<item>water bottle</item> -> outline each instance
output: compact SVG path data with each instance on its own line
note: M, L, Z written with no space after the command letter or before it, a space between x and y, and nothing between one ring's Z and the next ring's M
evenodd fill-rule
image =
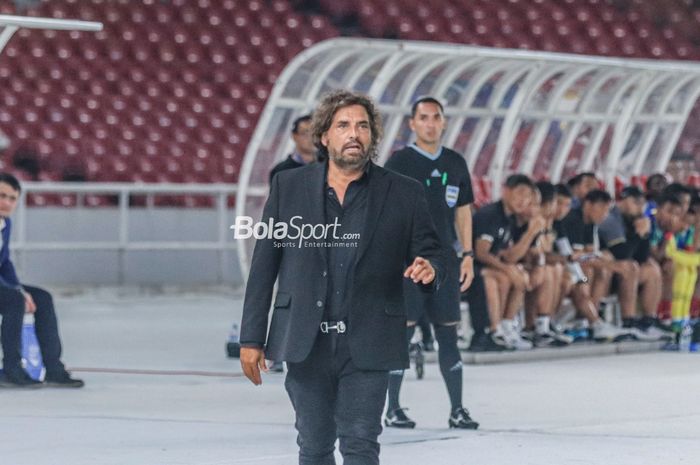
M22 329L22 366L32 379L39 381L43 380L45 373L45 369L42 358L39 343L35 333L34 318L33 314L25 314Z
M239 328L238 323L233 323L232 327L229 333L226 346L226 351L229 358L240 358Z
M679 345L679 352L689 352L692 340L693 330L692 326L690 325L689 321L685 320L680 332Z

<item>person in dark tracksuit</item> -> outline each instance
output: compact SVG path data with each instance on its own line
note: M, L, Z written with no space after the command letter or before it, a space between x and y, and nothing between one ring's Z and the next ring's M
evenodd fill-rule
M16 274L14 266L10 258L10 240L12 223L10 217L15 210L21 189L20 183L12 174L0 173L0 223L2 243L0 250L0 314L2 318L0 337L3 354L3 374L0 378L0 388L72 387L79 388L84 385L82 380L72 378L61 361L61 342L59 337L57 320L51 294L42 288L21 284ZM46 371L45 382L33 380L21 366L21 342L23 321L25 313L34 313L36 333Z
M409 124L416 137L416 142L394 153L386 163L386 168L414 179L422 184L428 199L430 214L438 232L447 261L448 269L445 284L434 294L424 294L412 282L405 280L405 303L408 313L407 344L411 341L417 321L425 314L434 327L438 350L439 366L448 391L451 407L448 424L452 428L475 429L479 427L462 404L462 364L457 342L457 326L460 321L460 293L468 289L473 279L472 220L470 204L474 201L469 171L464 157L440 144L445 127L444 111L440 101L431 97L423 97L413 104ZM399 403L399 395L404 373L402 369L390 372L388 394L388 404L384 422L388 427L415 428L415 422L408 417ZM455 250L461 250L459 258Z
M295 119L292 125L292 137L295 147L294 152L288 155L285 159L274 166L271 170L269 176L270 184L275 175L280 172L285 170L298 168L314 162L316 159L317 152L312 140L311 133L311 122L312 118L310 114L306 114Z

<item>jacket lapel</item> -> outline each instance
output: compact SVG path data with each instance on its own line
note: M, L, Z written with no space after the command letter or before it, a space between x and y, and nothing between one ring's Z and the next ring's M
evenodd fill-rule
M326 223L325 218L325 178L326 170L325 163L314 163L311 168L307 171L305 181L306 201L308 216L304 216L303 222L314 225ZM322 258L324 265L327 265L327 256L324 248L318 246L316 249Z
M371 241L373 235L380 220L380 217L388 192L391 183L385 177L387 172L372 163L369 172L369 190L368 194L366 219L363 230L361 234L359 248L356 261L359 262L366 251Z

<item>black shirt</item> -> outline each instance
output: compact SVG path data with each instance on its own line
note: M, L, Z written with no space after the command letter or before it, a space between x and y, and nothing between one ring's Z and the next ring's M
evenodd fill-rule
M392 154L384 167L398 173L412 178L421 183L424 187L432 220L436 227L439 238L445 249L453 250L458 238L455 228L455 207L461 206L473 203L474 199L469 171L465 159L456 152L443 146L434 157L412 144Z
M346 191L342 206L334 190L326 183L325 190L325 215L327 224L332 224L337 219L339 226L336 234L337 238L327 237L327 253L329 272L327 304L324 314L325 320L338 321L347 319L347 308L343 305L346 300L347 291L350 287L359 245L359 236L364 228L366 220L368 193L368 172L365 172L361 178L350 183Z
M571 210L567 216L562 220L559 226L569 240L572 247L575 251L582 250L587 246L592 246L594 251L599 251L600 247L600 241L598 235L598 226L594 224L588 224L584 222L582 208L576 208Z
M491 243L490 254L495 255L507 247L512 238L513 230L516 228L514 215L507 215L502 201L498 201L487 205L479 209L473 216L473 232L474 248L478 239L490 241ZM484 265L477 260L477 264Z

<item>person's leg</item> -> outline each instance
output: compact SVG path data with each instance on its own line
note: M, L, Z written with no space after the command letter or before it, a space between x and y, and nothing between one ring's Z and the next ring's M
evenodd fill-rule
M433 351L433 343L434 339L432 330L431 325L428 319L426 314L424 313L418 321L417 326L421 328L422 340L424 350L429 351Z
M503 305L502 294L508 290L509 282L504 274L492 269L482 269L482 275L486 299L490 320L490 328L492 332L497 331L503 314L504 309Z
M335 420L339 442L339 449L343 457L343 465L378 465L380 447L378 438L382 431L381 422L381 416L384 405L388 381L387 372L362 370L356 367L351 359L344 336L340 334L337 354L334 358L336 367L342 367L337 375L337 401L335 411Z
M654 259L649 259L641 265L640 270L639 284L641 287L641 291L640 295L644 317L656 317L658 307L661 300L662 288L662 276L661 269Z
M524 295L527 289L522 286L516 285L509 280L508 278L507 281L504 278L501 282L502 285L507 282L508 287L507 297L504 303L504 309L503 318L506 320L514 320L521 308L523 304Z
M661 262L662 280L662 294L661 301L657 310L657 315L660 320L670 322L671 318L671 303L673 299L674 264L672 260L668 259Z
M32 286L23 286L26 292L30 294L36 305L37 309L34 315L35 319L35 329L46 371L47 378L54 376L63 376L65 372L65 368L63 364L60 360L62 349L54 306L51 294L47 291L41 288Z
M451 406L451 411L448 423L451 428L472 429L477 429L479 424L470 418L468 411L462 406L463 386L463 367L457 343L457 328L458 322L444 324L435 324L435 336L438 343L438 356L440 369L448 394Z
M611 270L598 261L593 261L591 264L591 271L586 273L590 280L591 292L591 299L596 309L598 309L603 298L609 294L613 275ZM587 271L587 269L584 265L583 269Z
M622 318L631 319L635 318L636 312L636 302L639 283L639 266L634 260L616 260L612 265L612 270L619 281L618 290L617 294L620 303Z
M543 315L550 315L552 312L552 286L554 285L549 267L545 266L536 266L529 272L530 276L530 290L525 293L525 304L526 316L525 327L530 329L534 327L536 318Z
M388 380L387 399L387 407L386 416L384 420L384 424L389 427L408 428L414 428L416 423L405 415L400 405L400 392L404 376L404 370L393 370L389 372ZM407 346L409 345L415 331L415 322L409 321L407 328Z
M470 317L470 323L475 334L481 336L485 334L490 325L490 318L489 309L481 267L475 264L474 271L474 279L471 285L465 294L466 300L468 304Z
M334 414L336 403L337 382L333 369L331 335L319 335L310 355L305 361L298 363L288 363L287 375L285 381L285 386L296 414L295 426L298 432L297 441L299 448L299 465L335 465L334 451L337 435Z
M0 286L0 315L2 315L2 324L0 328L0 337L3 353L3 363L4 371L9 374L19 373L22 369L21 364L21 346L22 328L25 311L25 300L23 295L18 290L2 286Z
M462 375L463 371L461 359L457 345L457 323L444 325L442 324L435 325L435 334L438 345L438 358L440 370L448 392L452 410L462 407Z

